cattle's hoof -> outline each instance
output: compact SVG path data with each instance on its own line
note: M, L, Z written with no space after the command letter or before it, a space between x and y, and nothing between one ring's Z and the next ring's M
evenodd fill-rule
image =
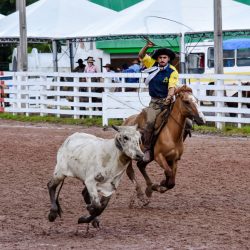
M96 211L96 207L91 204L89 205L87 205L87 210L88 210L90 214L92 214Z
M48 219L50 222L54 222L57 217L57 212L55 211L50 211L49 216L48 214Z
M96 219L93 219L91 223L94 228L100 228L100 224L99 220L95 218Z
M92 218L89 216L81 216L78 220L78 224L85 223L90 223Z
M152 186L148 187L147 187L145 191L146 196L150 198L152 195L153 191L151 187Z

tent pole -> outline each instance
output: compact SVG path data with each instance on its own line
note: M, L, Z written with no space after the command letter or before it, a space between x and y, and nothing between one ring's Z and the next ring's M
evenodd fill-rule
M28 69L28 65L27 46L27 34L26 15L26 0L20 0L18 4L16 5L19 9L19 26L20 34L18 50L18 70L23 71L27 71Z
M223 37L222 28L222 11L221 0L214 0L214 66L215 74L223 74L223 52L222 41ZM216 94L219 98L223 98L224 94L224 90L218 90L217 89ZM224 83L222 79L218 79L217 81L216 79L216 85L221 88L224 84ZM216 126L219 130L223 127L223 123L221 122L216 122ZM216 107L220 108L224 106L224 102L216 102ZM216 112L218 113L216 115L219 119L224 114Z
M58 64L57 49L57 41L55 40L53 40L52 43L53 59L53 66L54 72L58 72Z
M69 51L70 57L70 61L71 73L73 71L74 67L74 62L73 47L73 42L70 40L68 40L69 44Z
M185 59L185 37L183 32L180 37L180 72L184 74L185 72L186 74Z

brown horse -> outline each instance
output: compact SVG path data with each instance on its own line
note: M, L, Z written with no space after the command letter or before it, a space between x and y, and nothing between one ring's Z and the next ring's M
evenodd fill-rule
M168 121L161 128L153 146L152 159L156 161L164 171L166 178L159 184L153 184L146 171L146 167L148 163L138 162L137 165L145 180L147 185L146 191L145 192L148 197L151 197L153 191L164 192L174 187L178 160L180 160L183 153L183 135L187 117L193 120L199 125L205 124L205 118L203 114L199 109L197 100L192 93L192 89L184 85L175 91L175 102L172 104L172 108L168 117ZM124 125L133 125L138 124L139 129L143 129L145 122L146 113L143 111L138 115L131 116L125 120ZM135 177L134 171L132 167L132 161L127 170L127 174L133 183L136 185L137 195L145 204L146 202L140 186Z

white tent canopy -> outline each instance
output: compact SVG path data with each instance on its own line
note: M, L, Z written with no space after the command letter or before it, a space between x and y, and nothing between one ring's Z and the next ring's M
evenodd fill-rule
M84 29L73 35L83 36L87 34L93 36L98 36L135 35L142 34L146 35L155 34L176 34L188 32L198 32L213 31L214 25L213 4L214 0L145 0L120 12L120 17L112 21L108 20L101 22L104 28L92 30L91 34ZM223 30L237 30L250 29L250 6L231 0L222 0L222 8Z
M107 16L112 16L118 14L114 11L109 9L85 0L40 0L26 8L27 32L27 38L49 38L53 39L60 38L64 38L69 36L80 30L84 30L85 27L92 26L98 20L103 19ZM19 37L19 13L16 12L2 19L0 23L0 38L9 37L7 38Z
M5 16L1 14L0 15L0 19L4 18Z

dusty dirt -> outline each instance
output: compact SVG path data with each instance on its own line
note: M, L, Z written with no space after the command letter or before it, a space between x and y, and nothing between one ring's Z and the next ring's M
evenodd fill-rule
M87 214L81 194L82 184L76 179L66 179L61 195L61 203L63 211L62 218L58 218L54 223L48 222L47 217L50 207L48 194L46 185L54 169L57 150L66 137L76 131L82 131L106 138L113 137L113 130L105 131L97 127L85 128L74 126L39 124L30 124L11 121L0 120L0 223L1 227L0 236L0 249L148 249L209 249L213 250L230 249L250 249L250 139L194 135L185 142L185 151L182 158L179 162L175 188L163 194L154 193L150 203L147 207L141 208L139 203L135 203L133 208L129 208L131 197L134 193L134 189L127 176L123 177L121 184L101 217L101 228L97 230L91 226L87 233L87 225L78 225L77 221L80 216ZM149 172L155 181L159 183L162 178L162 170L154 163L148 167ZM136 172L141 182L145 188L141 175Z

